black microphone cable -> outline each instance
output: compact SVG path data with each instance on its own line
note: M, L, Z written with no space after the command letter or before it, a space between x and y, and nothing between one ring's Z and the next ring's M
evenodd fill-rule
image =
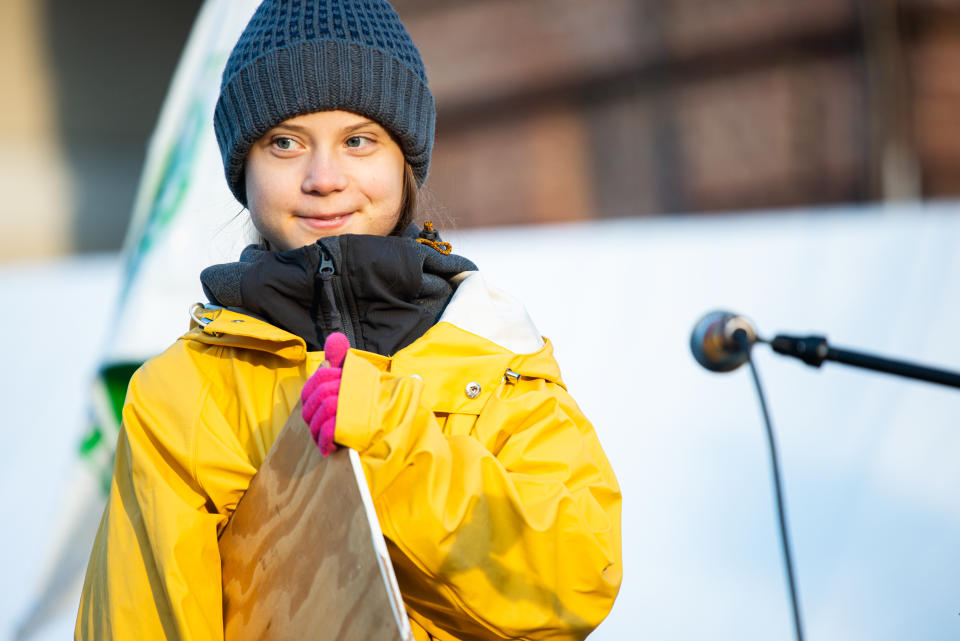
M736 328L731 337L737 342L744 353L752 375L762 412L767 435L772 467L775 496L779 520L779 526L787 580L791 601L796 641L803 641L804 637L799 607L799 601L792 568L792 556L787 527L784 503L782 493L777 451L771 422L765 398L759 377L752 356L752 346L746 331L742 328ZM763 341L758 336L757 341Z

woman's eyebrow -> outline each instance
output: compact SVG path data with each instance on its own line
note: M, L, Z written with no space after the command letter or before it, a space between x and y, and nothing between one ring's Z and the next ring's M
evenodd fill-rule
M294 132L303 134L307 132L308 128L303 126L301 126L289 123L279 123L268 132L273 132L281 130L289 130Z
M344 132L351 132L373 125L380 126L379 124L372 120L365 120L344 128Z
M292 123L280 123L269 131L289 130L298 133L305 134L309 132L309 127L297 125ZM381 126L376 121L370 120L364 120L345 127L341 130L346 133L352 132L372 125L375 126Z

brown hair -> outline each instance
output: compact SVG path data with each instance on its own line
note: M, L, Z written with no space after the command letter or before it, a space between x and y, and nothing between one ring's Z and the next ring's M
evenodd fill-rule
M413 170L409 163L405 162L404 167L403 186L398 220L390 235L395 236L401 236L409 225L415 218L417 211L419 190Z

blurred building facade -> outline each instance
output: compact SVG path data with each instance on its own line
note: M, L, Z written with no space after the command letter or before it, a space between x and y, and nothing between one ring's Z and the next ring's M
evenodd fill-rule
M460 227L867 201L891 198L946 197L960 195L960 77L953 71L960 60L960 0L579 0L395 0L394 4L420 46L438 103L437 139L425 203L426 215ZM200 0L73 2L66 0L3 0L0 4L0 27L5 55L0 60L0 188L0 259L118 248L123 237L147 140Z
M75 2L71 0L0 0L0 85L0 212L0 260L48 257L70 252L116 250L123 240L147 143L175 66L200 4L199 0L100 0L96 2Z
M427 0L398 0L426 57L440 108L433 188L461 225L599 218L960 195L960 77L953 71L960 62L960 2L953 0L675 0L544 0L435 3Z

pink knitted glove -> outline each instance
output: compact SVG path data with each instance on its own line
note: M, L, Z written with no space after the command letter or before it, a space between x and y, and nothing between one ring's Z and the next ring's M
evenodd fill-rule
M325 361L308 380L301 391L302 417L309 426L312 435L324 457L337 450L334 439L337 403L342 373L342 365L349 346L348 340L344 334L337 332L329 335L325 340L324 349Z

